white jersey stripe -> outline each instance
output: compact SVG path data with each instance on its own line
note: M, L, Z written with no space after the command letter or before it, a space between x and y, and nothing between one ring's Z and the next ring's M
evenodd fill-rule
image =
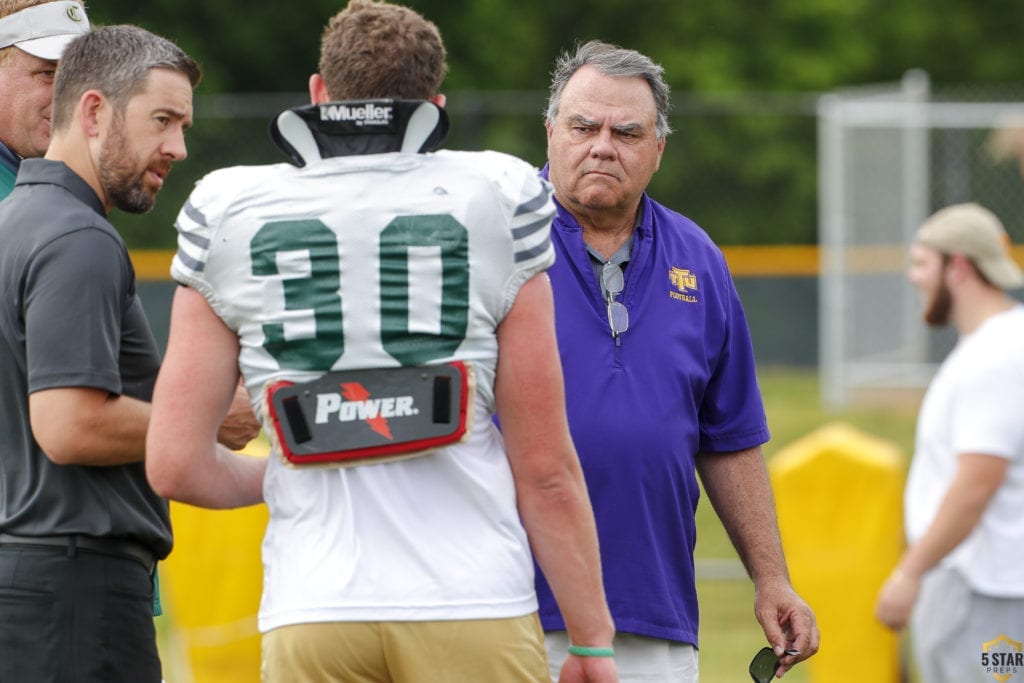
M187 270L195 274L202 273L205 267L205 263L197 260L188 255L185 251L179 248L174 258L177 261Z
M547 229L550 224L551 216L545 216L532 223L517 227L512 230L512 235L515 240L520 240L528 237L541 230Z
M207 220L204 214L189 202L186 202L182 210L184 213L196 223L203 226L207 225Z
M518 216L525 213L533 213L545 207L550 202L550 190L544 189L534 197L526 202L517 206L514 215Z
M515 262L518 264L527 261L536 257L553 251L553 248L549 240L532 248L523 250L517 250L515 253Z

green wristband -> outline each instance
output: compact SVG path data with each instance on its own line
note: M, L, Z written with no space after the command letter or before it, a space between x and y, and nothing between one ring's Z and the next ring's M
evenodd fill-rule
M610 647L592 647L571 645L567 648L569 654L582 657L614 657L614 649Z

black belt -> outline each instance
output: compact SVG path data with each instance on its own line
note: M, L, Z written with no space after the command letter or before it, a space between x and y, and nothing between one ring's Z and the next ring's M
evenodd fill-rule
M153 553L137 543L121 539L77 535L55 536L22 536L0 533L0 545L42 546L67 550L68 557L73 557L78 550L87 552L135 560L142 564L151 575L156 565L156 559Z

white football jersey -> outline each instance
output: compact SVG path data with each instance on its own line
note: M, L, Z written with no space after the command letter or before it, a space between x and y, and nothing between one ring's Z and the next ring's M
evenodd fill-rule
M221 169L204 177L178 216L179 241L171 272L176 280L199 291L240 341L240 369L257 411L264 386L279 380L309 381L331 370L409 366L468 359L475 366L477 391L472 431L466 441L411 460L337 469L288 467L272 456L263 488L271 516L263 546L265 576L259 626L264 631L281 625L314 621L468 619L520 616L536 609L530 552L517 512L513 481L500 436L492 422L497 355L496 328L508 312L522 284L554 262L549 230L554 211L550 186L524 161L497 152L439 152L428 154L390 153L330 158L299 168L285 164Z

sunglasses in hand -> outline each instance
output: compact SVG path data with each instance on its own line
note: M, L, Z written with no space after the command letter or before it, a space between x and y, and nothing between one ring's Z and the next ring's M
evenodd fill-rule
M768 647L764 647L756 653L749 666L749 672L754 683L770 683L774 677L780 665L779 659L772 648ZM798 655L800 651L794 650L786 650L785 654L792 656Z

